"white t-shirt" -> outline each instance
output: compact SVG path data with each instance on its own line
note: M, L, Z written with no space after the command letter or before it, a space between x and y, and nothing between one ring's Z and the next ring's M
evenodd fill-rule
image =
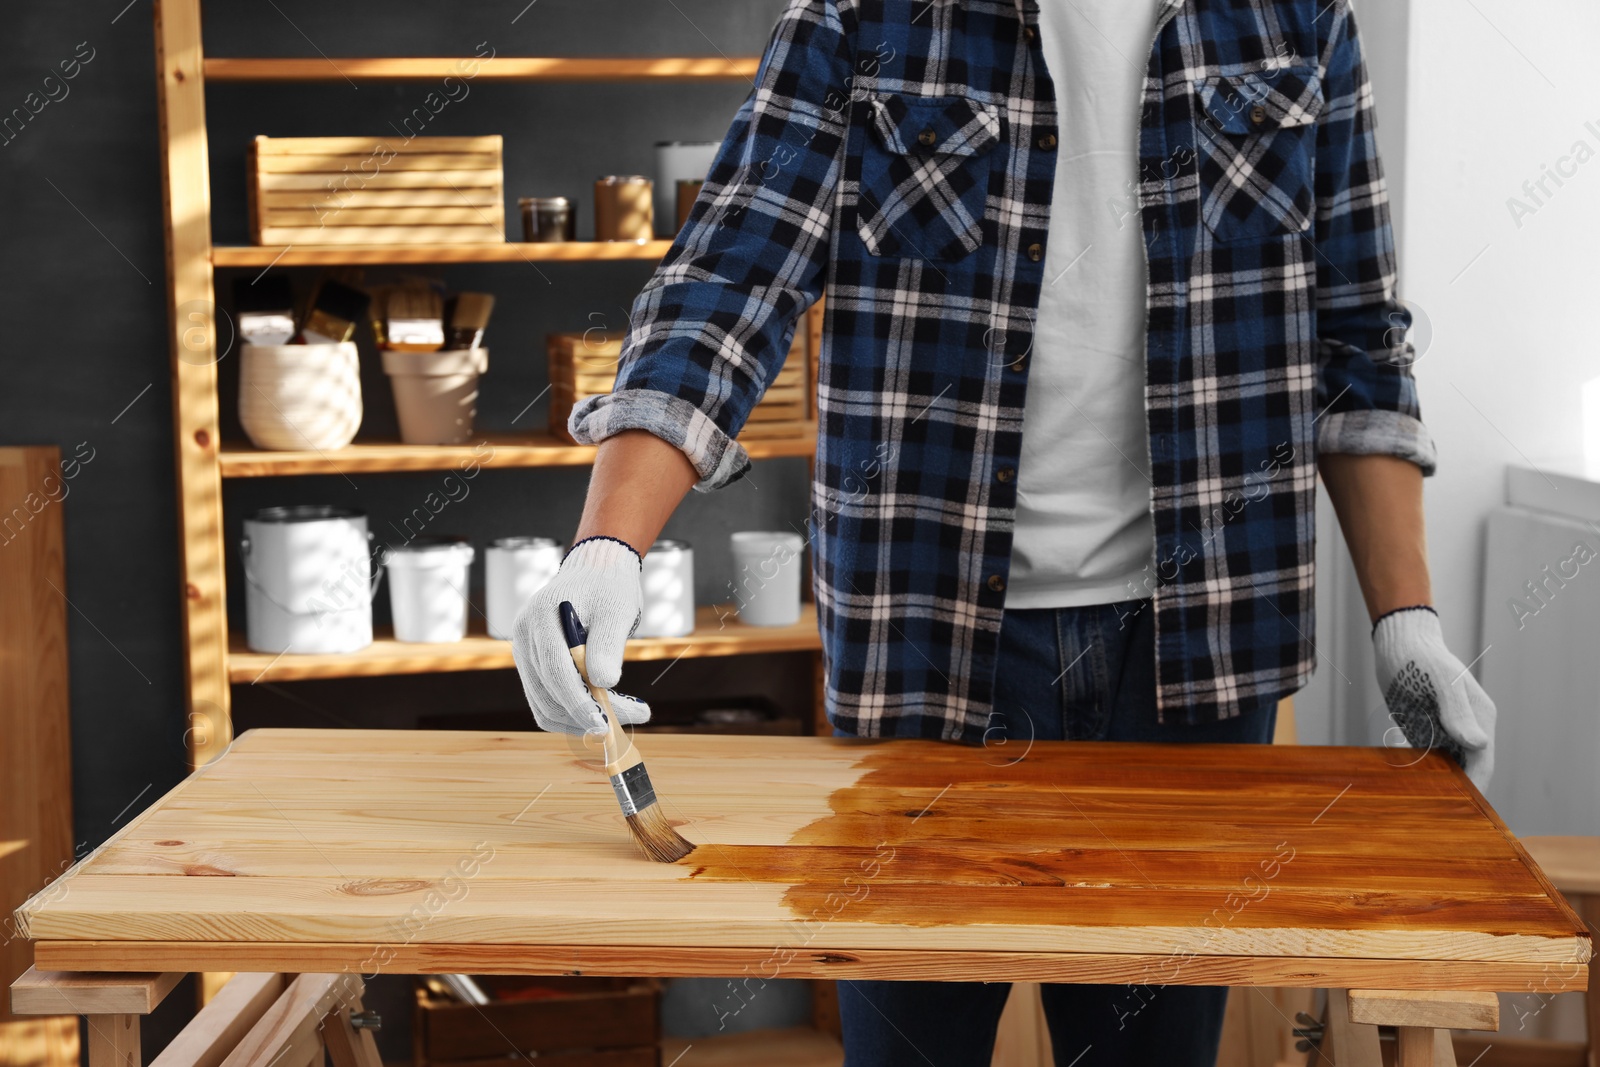
M1023 608L1083 606L1145 596L1143 571L1154 559L1154 532L1150 506L1149 455L1144 395L1147 269L1135 187L1141 95L1157 19L1158 0L1041 0L1038 33L1046 69L1054 85L1060 129L1040 304L1031 353L1019 468L1017 518L1005 604Z

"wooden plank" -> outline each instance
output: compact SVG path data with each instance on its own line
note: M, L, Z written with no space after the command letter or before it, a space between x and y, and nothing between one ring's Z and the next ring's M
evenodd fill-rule
M630 260L660 260L671 247L670 240L641 242L613 241L461 243L435 246L373 245L330 246L324 245L218 247L212 255L218 267L318 266L339 265L487 262L518 263Z
M1488 985L1507 991L1525 990L1550 979L1549 992L1583 990L1587 974L1580 966L1577 978L1563 978L1566 968L1498 961L1397 961L1295 957L1267 958L1134 953L880 950L781 945L754 948L562 945L512 945L333 942L84 941L37 941L40 962L55 968L133 969L153 965L199 969L225 966L347 968L399 975L455 973L692 977L723 977L771 970L776 950L785 977L833 980L921 980L933 973L954 981L1027 981L1096 984L1148 984L1159 975L1173 985L1277 986L1316 989L1382 981L1388 988L1473 989Z
M272 972L247 972L235 974L200 1010L152 1063L150 1067L219 1067L282 994L287 986L284 974Z
M45 972L30 966L10 987L11 1010L18 1015L96 1015L147 1014L154 1010L183 976L182 972L105 973Z
M667 1038L662 1040L660 1062L663 1066L682 1062L687 1067L748 1067L759 1064L763 1067L841 1067L844 1061L843 1046L833 1037L808 1026L691 1038Z
M13 932L10 915L27 897L48 886L73 863L71 756L68 691L66 578L64 574L63 515L75 476L83 471L81 460L96 454L80 445L65 472L56 447L0 448L0 591L0 650L0 766L0 918L0 983L9 984L31 968L31 945ZM26 1027L26 1032L50 1041L53 1031L43 1025ZM13 1016L0 1000L0 1030ZM23 1041L21 1030L4 1040Z
M265 227L352 227L357 228L402 226L480 224L499 225L503 233L503 212L499 206L401 207L356 207L316 205L302 208L269 207L263 213L262 222Z
M230 655L229 676L239 683L458 671L508 669L515 666L509 643L479 632L476 620L466 640L450 644L430 645L400 642L382 633L368 648L344 654L274 654L249 651L242 634L236 634ZM780 627L758 627L740 623L731 605L705 605L696 610L696 631L685 637L634 639L628 643L625 655L629 661L641 661L813 650L821 646L813 608L805 607L797 624Z
M315 1056L320 1063L321 1040L320 1035L324 1017L344 1003L358 1002L364 987L358 974L308 974L298 975L265 1012L223 1062L223 1067L285 1067L293 1063L308 1063Z
M309 59L210 58L205 62L205 75L208 80L236 82L376 80L437 80L450 76L489 80L526 81L753 81L759 65L759 57L595 57L555 58L496 56L485 61L471 57L408 57Z
M1520 838L1521 843L1556 888L1566 894L1600 894L1600 836L1537 836Z
M414 155L455 154L480 154L497 158L502 154L504 139L501 134L476 136L435 136L407 138L383 135L375 136L270 137L259 136L254 140L258 152L263 158L279 156L318 156L332 154L366 156L381 146L384 151L409 158Z
M570 444L544 431L524 434L485 434L473 443L456 446L425 446L383 441L359 441L342 449L319 451L263 451L241 444L225 444L219 456L223 478L263 477L308 474L330 475L394 471L463 470L475 476L477 468L499 468L586 466L593 463L596 447ZM752 460L812 455L815 443L814 434L809 437L797 436L743 441Z
M488 172L497 183L503 183L500 154L482 153L427 151L391 155L393 149L390 141L379 141L354 154L340 154L328 151L285 154L262 153L256 164L259 174L313 174L334 177L352 174L364 179L376 173L409 173L433 171L479 170ZM404 144L396 137L394 144Z
M1456 1067L1448 1032L1423 1027L1401 1026L1397 1032L1396 1067Z
M366 1029L357 1030L351 1022L352 1006L347 1005L339 1008L326 1017L323 1024L324 1042L334 1067L383 1067L372 1032ZM358 1001L353 1007L360 1011L360 1005Z
M503 209L505 201L501 191L492 187L469 188L369 189L342 189L332 193L325 189L276 191L259 194L260 209L269 212L281 209L318 210L325 212L382 208L473 207L491 207Z
M1326 1010L1323 1041L1307 1063L1313 1067L1385 1067L1377 1028L1371 1025L1353 1023L1348 1014L1348 999L1340 988L1329 988Z
M414 245L423 244L453 244L487 242L505 238L503 229L485 224L473 225L343 226L261 226L260 239L263 245L316 244L324 246L349 244L364 245L390 243Z
M188 780L138 826L74 870L71 894L25 905L27 930L40 940L385 943L409 940L448 954L467 944L633 946L638 957L677 946L699 951L796 945L837 954L876 950L1122 955L1169 961L1144 979L1148 985L1179 981L1199 957L1223 956L1263 963L1240 984L1296 985L1282 977L1283 961L1345 959L1381 964L1339 987L1411 988L1420 962L1456 960L1477 967L1476 990L1509 975L1495 965L1545 965L1555 986L1585 980L1590 935L1546 889L1505 832L1485 817L1459 768L1435 754L1398 773L1381 749L1036 743L1023 760L999 768L981 746L820 738L652 736L651 773L667 814L699 848L684 864L652 865L633 857L604 780L574 739L540 734L412 734L406 731L259 731L240 740L222 764ZM192 838L215 856L181 868L145 868L152 848L184 848ZM409 873L363 877L360 853L388 847L409 861Z
M35 1017L10 1017L8 1022L0 1022L0 1063L22 1067L81 1067L79 1021L76 1016L39 1016Z
M140 1041L140 1016L135 1014L91 1015L86 1018L88 1037L88 1067L140 1067L142 1060Z
M1377 990L1351 988L1348 992L1349 1015L1353 1022L1386 1025L1495 1031L1499 1026L1499 1000L1493 992L1481 991Z
M252 183L260 193L294 191L319 191L331 196L342 196L350 192L422 189L501 189L503 185L502 175L496 171L477 168L459 168L433 171L379 170L375 173L268 173L259 175Z
M220 441L217 373L216 309L211 259L209 175L199 0L156 0L155 17L164 213L167 257L167 288L181 553L184 587L184 638L187 698L185 739L192 768L202 765L223 751L231 739L230 689L226 674L227 631L221 485L216 453Z

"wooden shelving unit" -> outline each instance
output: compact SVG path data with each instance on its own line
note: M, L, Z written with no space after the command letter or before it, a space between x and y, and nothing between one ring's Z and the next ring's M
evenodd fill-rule
M228 662L231 682L246 683L514 668L510 643L487 636L478 626L462 642L436 645L398 642L389 634L380 633L371 645L355 653L279 655L249 651L240 634L233 634ZM695 632L679 638L635 638L626 645L626 661L656 661L767 653L817 651L820 647L814 604L803 604L801 619L786 627L751 627L737 620L734 605L709 605L698 607Z
M365 264L537 263L552 264L621 260L656 261L669 250L670 241L477 244L214 247L212 242L205 90L207 83L434 80L472 65L473 78L509 81L671 83L750 82L758 71L758 57L554 57L205 58L202 41L200 0L156 0L155 13L168 269L167 273L185 610L185 640L191 765L206 764L231 742L231 685L253 682L513 668L508 644L478 634L448 646L407 645L382 636L366 649L347 655L264 655L248 651L226 614L222 479L447 470L473 463L496 468L572 467L592 463L595 449L568 444L547 433L485 434L469 445L437 448L363 440L332 451L263 451L220 438L215 270ZM630 659L723 656L768 652L813 652L821 660L814 608L810 603L796 627L756 628L719 620L725 611L709 606L700 611L700 629L689 638L634 641L627 650ZM814 456L815 401L808 420L796 424L801 436L743 441L753 459ZM813 374L821 319L815 308L806 323Z

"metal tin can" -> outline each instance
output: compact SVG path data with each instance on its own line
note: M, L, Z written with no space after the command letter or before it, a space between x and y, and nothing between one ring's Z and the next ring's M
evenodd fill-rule
M694 631L695 611L693 553L689 542L662 538L654 543L644 557L641 573L643 596L642 617L634 637L679 637Z
M505 640L511 638L516 617L529 598L553 578L562 563L562 544L552 538L529 536L501 537L489 543L486 553L485 604L489 637Z
M648 177L637 175L607 175L597 180L594 187L596 240L649 241L653 236L653 184Z
M520 198L518 202L522 213L524 240L528 242L552 243L576 240L576 205L570 198L562 196Z

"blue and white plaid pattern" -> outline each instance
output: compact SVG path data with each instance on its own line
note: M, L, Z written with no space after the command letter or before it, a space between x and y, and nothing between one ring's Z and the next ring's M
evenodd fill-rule
M635 304L615 391L580 405L569 424L582 442L641 427L684 449L710 491L742 475L750 462L734 438L784 359L800 313L826 295L811 536L831 720L851 733L979 741L990 721L996 651L1010 553L1025 389L1031 360L1071 358L1071 353L1031 351L1055 167L1056 103L1036 39L1037 0L790 0L687 224ZM1157 546L1144 583L1127 596L1154 598L1161 717L1195 722L1236 715L1241 701L1280 696L1301 687L1312 671L1315 458L1318 451L1397 454L1432 472L1434 447L1418 416L1405 309L1395 300L1392 234L1374 135L1371 93L1349 0L1166 0L1146 66L1137 204L1148 254L1147 457Z

